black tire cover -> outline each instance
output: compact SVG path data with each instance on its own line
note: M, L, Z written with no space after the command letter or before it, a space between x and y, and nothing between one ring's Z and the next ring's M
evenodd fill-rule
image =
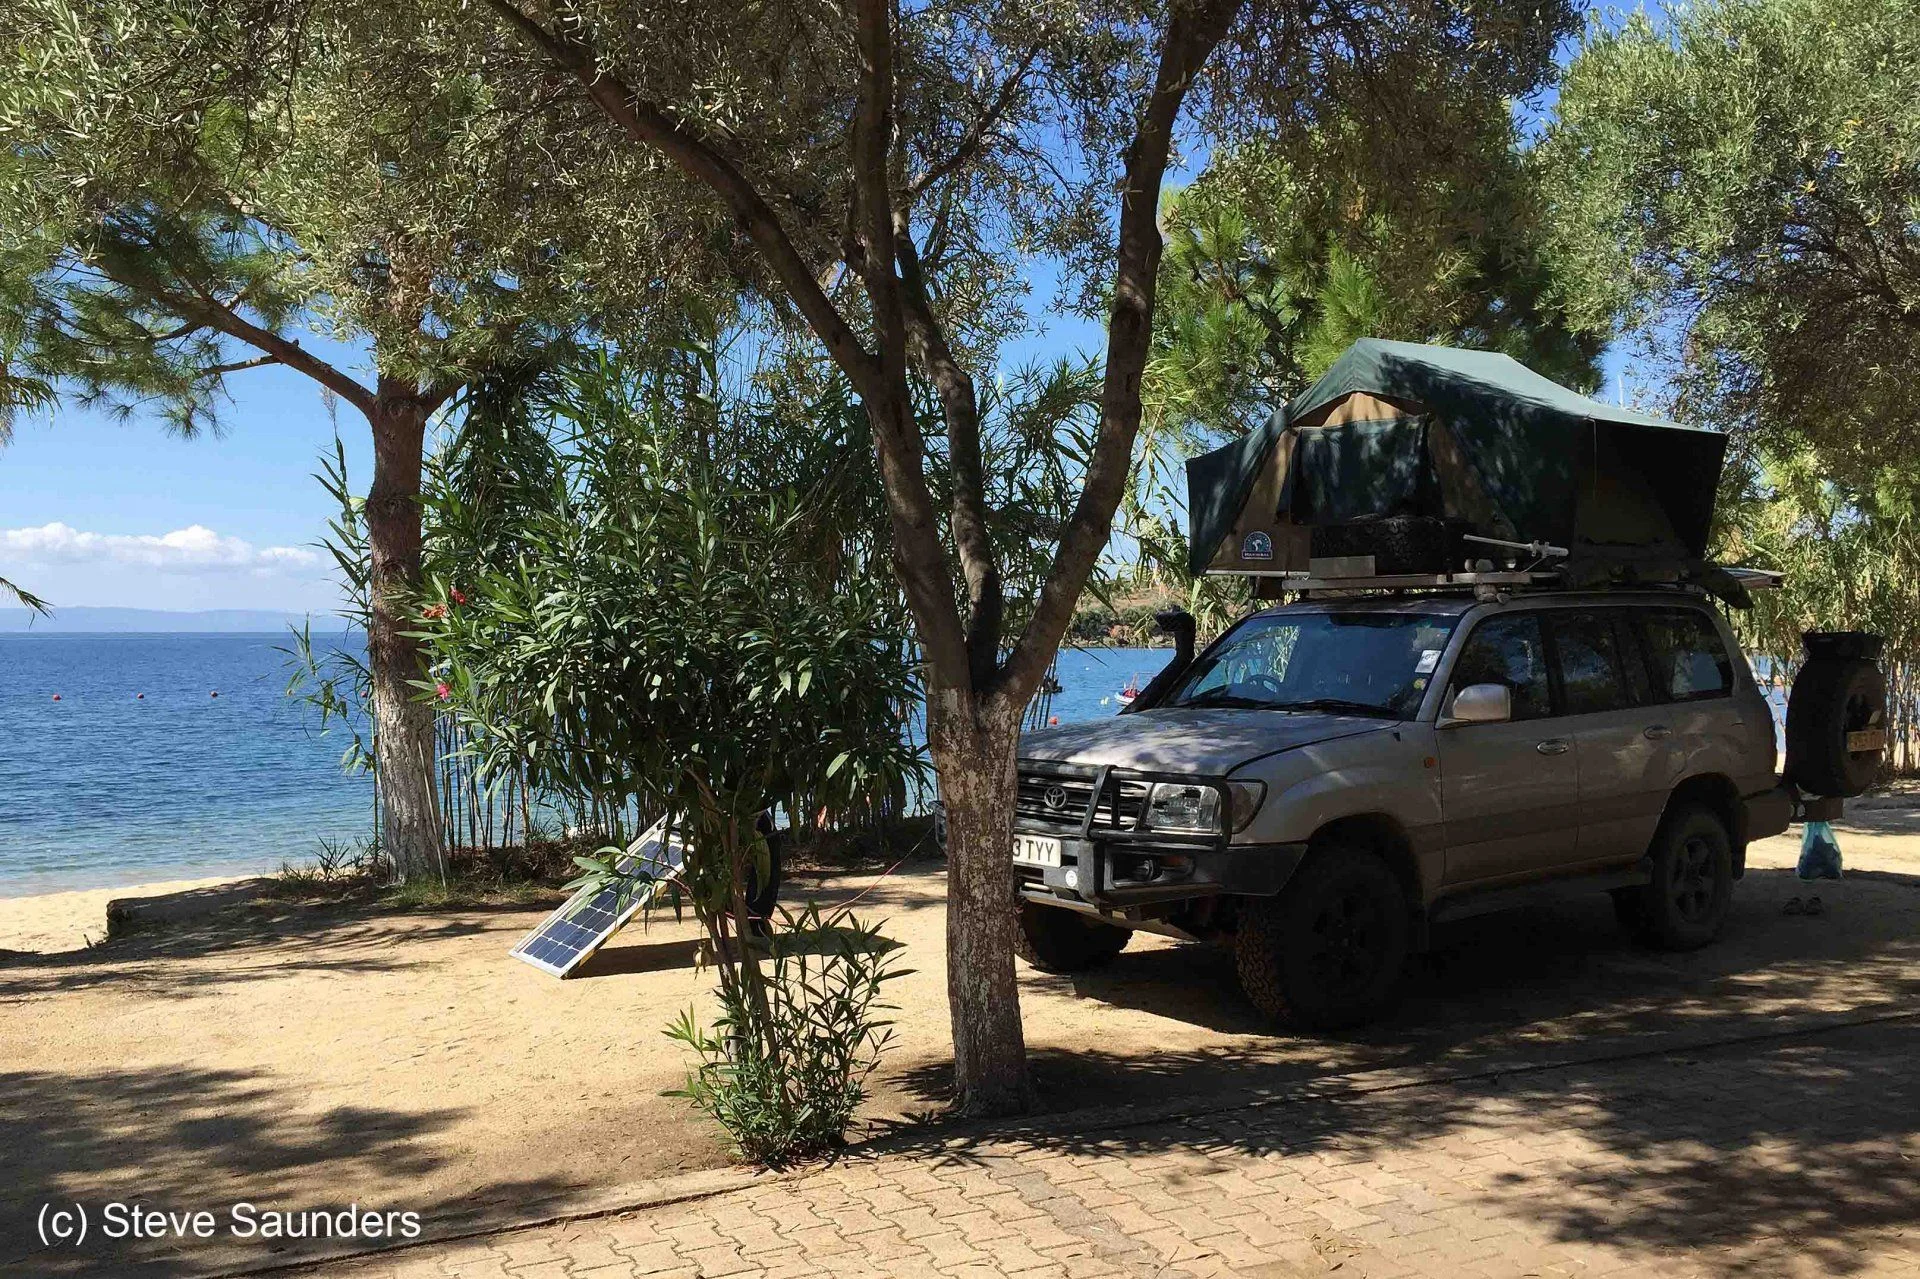
M1884 677L1876 663L1860 659L1813 658L1804 665L1794 680L1786 718L1786 778L1812 795L1848 797L1862 793L1879 773L1883 750L1850 752L1846 749L1849 732L1884 728L1886 723L1886 691Z

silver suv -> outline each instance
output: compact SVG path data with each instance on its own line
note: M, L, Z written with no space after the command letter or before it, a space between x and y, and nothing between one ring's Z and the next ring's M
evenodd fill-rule
M1675 590L1534 593L1490 600L1434 594L1311 599L1250 615L1190 662L1172 666L1120 717L1027 734L1020 751L1014 858L1026 960L1048 972L1085 968L1114 957L1135 929L1234 945L1242 988L1260 1009L1321 1028L1373 1017L1391 1000L1407 953L1424 945L1429 924L1575 891L1610 890L1622 920L1649 941L1676 949L1703 946L1720 932L1749 841L1786 829L1796 801L1776 776L1775 720L1732 636L1702 595Z

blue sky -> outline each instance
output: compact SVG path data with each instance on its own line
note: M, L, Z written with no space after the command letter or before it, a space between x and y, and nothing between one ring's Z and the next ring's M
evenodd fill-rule
M168 435L149 414L122 423L78 408L17 422L13 443L0 451L0 574L60 604L170 609L257 608L328 612L339 598L315 544L331 512L329 500L313 476L321 450L329 448L335 425L315 384L297 373L269 366L230 378L233 400L222 409L223 432L187 441ZM1050 357L1099 345L1099 329L1083 321L1041 316L1035 330L1008 353L1018 360ZM371 447L364 418L342 405L337 418L357 493L365 490ZM1613 353L1605 361L1605 394L1612 399L1622 361ZM1552 110L1551 96L1523 111L1530 125ZM335 346L336 359L362 365L365 358ZM1036 299L1050 297L1050 286L1036 282Z

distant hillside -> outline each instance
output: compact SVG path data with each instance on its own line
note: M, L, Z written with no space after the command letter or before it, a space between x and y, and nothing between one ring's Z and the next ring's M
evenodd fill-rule
M237 609L194 611L180 611L80 606L55 608L52 617L34 617L22 608L0 608L0 633L26 632L39 633L177 633L282 632L305 621L304 615L274 611ZM316 633L339 633L350 628L339 617L315 615L311 623Z

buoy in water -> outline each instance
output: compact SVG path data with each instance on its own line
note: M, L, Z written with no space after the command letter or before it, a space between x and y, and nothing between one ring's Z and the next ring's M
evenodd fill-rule
M1056 726L1059 724L1059 720L1058 716L1050 716L1048 721L1050 726Z
M136 700L144 700L144 693L136 693Z
M210 696L213 698L218 698L220 695L218 691L211 691Z
M57 694L52 695L52 700L57 702L62 700L61 695L56 693Z

